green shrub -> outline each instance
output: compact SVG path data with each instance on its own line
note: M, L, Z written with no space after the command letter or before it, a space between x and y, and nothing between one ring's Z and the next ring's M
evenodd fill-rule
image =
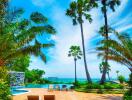
M9 98L10 94L10 89L9 82L8 73L6 69L4 68L6 67L0 67L0 100L10 100L10 96Z
M130 75L129 83L128 81L130 89L125 93L123 99L126 100L132 100L132 72Z
M120 83L126 82L125 81L125 77L121 75L117 77L119 78L118 79Z
M124 95L123 100L132 100L132 91L128 90L130 91L127 91Z
M100 85L96 83L91 83L93 84L87 84L87 89L101 89L102 88L101 85Z
M1 79L0 84L0 100L10 100L10 96L9 98L10 93L10 89L9 85L5 82L4 83Z
M106 83L104 85L104 89L123 89L124 86L119 84Z

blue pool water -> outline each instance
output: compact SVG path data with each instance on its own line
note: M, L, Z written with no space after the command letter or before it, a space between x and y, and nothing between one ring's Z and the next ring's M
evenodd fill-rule
M29 84L24 87L26 88L44 88L48 89L49 85L50 84ZM51 84L55 87L57 85L61 86L60 87L61 89L63 85L66 85L68 89L69 88L74 85L70 84Z
M11 91L12 95L17 95L27 93L30 91L26 90L26 88L43 88L48 89L49 85L50 84L29 84L23 87L12 87ZM65 85L66 85L68 89L69 88L74 85L70 84L51 84L55 87L57 85L59 85L60 89L62 89L62 86Z
M23 94L29 92L28 90L20 89L11 89L11 91L12 95L16 95Z

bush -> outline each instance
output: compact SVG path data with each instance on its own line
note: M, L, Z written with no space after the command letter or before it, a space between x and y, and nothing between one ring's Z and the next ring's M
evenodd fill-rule
M10 88L9 84L8 73L6 69L4 68L6 67L0 67L0 100L10 100L10 96L9 98L10 94Z
M0 84L0 100L10 100L10 96L9 98L10 94L10 88L8 84L6 83L8 82L3 82L1 79Z
M102 86L96 83L91 83L93 84L87 84L87 89L101 89L102 87Z
M119 78L118 79L120 83L126 82L125 81L125 77L121 75L117 77Z
M126 100L132 100L132 72L130 75L129 83L128 81L130 89L125 93L123 99Z
M104 85L104 89L123 89L124 86L119 84L117 84L105 83Z

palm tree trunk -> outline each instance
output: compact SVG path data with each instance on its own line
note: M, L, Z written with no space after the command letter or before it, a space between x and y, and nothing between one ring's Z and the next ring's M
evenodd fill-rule
M83 25L81 21L80 23L81 33L82 41L83 53L84 62L86 75L87 81L90 83L92 83L92 81L87 67L86 57L85 50L85 45L84 38L83 29Z
M75 66L75 85L77 82L77 74L76 71L77 73L76 66L76 60L77 62L76 58L74 58Z
M105 60L106 66L104 66L104 67L101 79L100 84L104 84L104 83L106 79L107 68L108 62L108 44L107 44L105 52ZM104 14L105 24L105 28L106 40L108 40L108 28L107 15L106 2L106 0L105 0L103 6L104 4Z

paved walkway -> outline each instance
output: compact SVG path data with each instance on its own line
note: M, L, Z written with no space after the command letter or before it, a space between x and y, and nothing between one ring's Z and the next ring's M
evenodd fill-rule
M41 99L41 100L45 100L43 99L43 95L48 95L46 94L51 95L49 94L54 95L55 95L56 100L122 100L121 97L122 99L122 95L120 94L100 94L86 93L71 91L66 92L68 91L56 91L48 92L47 89L33 88L31 89L27 89L31 92L25 94L14 96L13 95L13 100L27 100L27 95L39 95Z

